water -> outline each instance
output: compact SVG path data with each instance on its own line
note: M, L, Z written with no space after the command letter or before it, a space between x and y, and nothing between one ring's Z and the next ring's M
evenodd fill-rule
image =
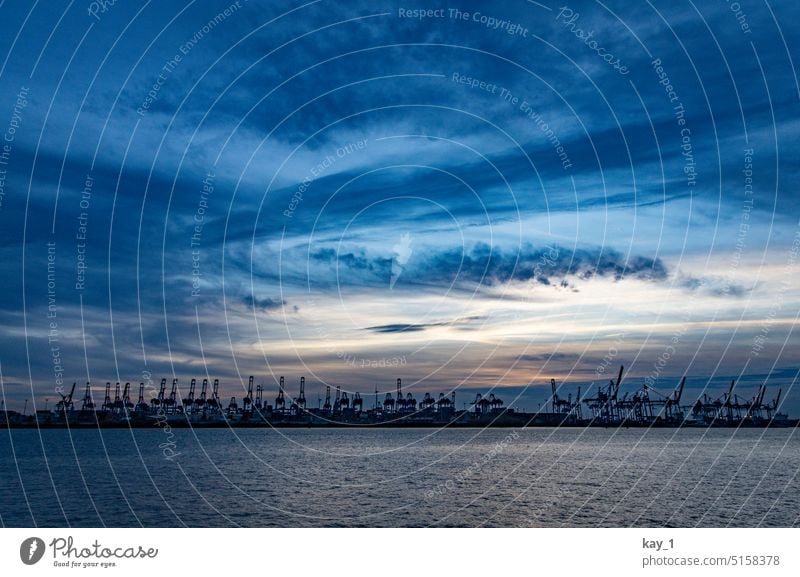
M156 430L0 431L0 521L5 526L477 526L800 526L800 442L794 430L468 429L438 431L430 429L177 430L170 433Z

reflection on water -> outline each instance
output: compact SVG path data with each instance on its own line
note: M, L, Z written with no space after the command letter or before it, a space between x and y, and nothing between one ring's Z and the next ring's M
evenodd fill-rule
M309 430L177 430L168 435L160 430L4 431L0 437L0 521L6 526L474 526L795 526L800 525L800 443L795 430L624 430L602 429L380 430L315 429Z

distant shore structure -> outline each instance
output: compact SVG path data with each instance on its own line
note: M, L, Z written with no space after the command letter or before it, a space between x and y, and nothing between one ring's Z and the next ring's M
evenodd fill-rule
M239 403L234 396L224 405L219 396L219 379L203 379L197 392L197 379L191 379L187 397L180 396L177 379L173 379L167 394L167 379L162 379L157 394L147 401L144 382L139 384L137 403L132 402L130 383L112 385L106 382L104 401L98 405L93 396L91 384L87 382L81 402L74 399L77 383L51 409L37 410L32 416L0 408L0 426L11 428L151 427L168 425L174 427L297 427L377 426L381 427L508 426L633 427L796 427L800 421L780 412L781 389L772 401L765 402L766 384L760 385L754 397L746 401L734 393L736 382L732 381L727 391L715 400L705 394L689 406L681 405L686 377L667 395L645 384L633 392L620 393L624 369L621 365L617 378L598 388L592 396L582 396L580 386L575 395L560 396L555 380L551 379L551 394L543 411L525 412L509 407L494 392L484 396L478 393L466 409L457 410L455 390L435 396L427 392L419 402L409 391L404 394L401 379L396 379L396 394L388 393L380 402L376 388L374 407L365 409L360 393L349 394L337 385L333 399L330 385L326 386L325 402L316 408L308 407L305 395L305 377L300 377L298 397L287 397L284 376L279 377L278 393L272 404L264 399L265 386L254 384L254 376L249 377L246 396Z

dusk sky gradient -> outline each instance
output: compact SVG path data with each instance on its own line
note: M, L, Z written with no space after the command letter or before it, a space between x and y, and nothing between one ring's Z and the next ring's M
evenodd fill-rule
M687 374L687 402L704 392L717 398L733 377L745 399L767 378L767 401L783 386L787 412L800 414L798 312L800 86L796 72L800 8L792 2L741 1L739 15L728 1L553 2L263 2L80 3L7 1L1 4L0 199L0 366L5 404L19 410L27 398L55 403L57 384L92 381L98 397L106 381L139 382L146 378L220 378L224 397L241 396L251 373L273 399L283 374L292 395L305 375L312 407L327 383L367 397L393 390L397 376L416 397L456 389L459 408L480 391L533 410L547 398L551 376L569 391L603 383L624 363L628 391L650 378L658 390L669 391Z

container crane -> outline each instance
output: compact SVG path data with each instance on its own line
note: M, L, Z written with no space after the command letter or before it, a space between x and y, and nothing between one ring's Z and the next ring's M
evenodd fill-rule
M199 398L195 402L195 409L197 413L201 411L205 413L207 401L207 397L208 379L204 378L201 385L201 390Z
M325 402L322 409L324 414L328 415L331 414L332 408L331 404L330 387L329 385L326 385L326 391Z
M735 386L735 379L732 379L730 386L727 393L725 395L723 404L724 410L723 416L726 420L730 421L734 421L734 409L732 399L733 401L733 393Z
M782 393L782 388L779 388L778 394L771 404L769 404L765 407L767 412L767 417L770 421L779 416L778 410Z
M166 379L162 379L160 385L159 394L158 392L157 398L151 400L152 405L154 405L158 411L159 408L163 411L165 403L165 395Z
M244 398L242 404L242 408L244 416L248 416L252 413L253 400L253 396L254 376L250 375L248 381L247 395Z
M389 413L393 413L395 409L395 402L392 396L392 394L387 392L385 398L383 402L383 406L384 412Z
M138 400L135 409L136 412L144 413L148 412L149 408L145 401L144 396L144 383L140 381Z
M333 407L333 414L337 414L341 412L341 387L337 385L336 389L336 393L334 402Z
M66 396L60 393L61 395L61 399L56 405L56 412L70 412L74 410L73 397L76 386L76 384L74 381L70 393Z
M683 414L680 408L680 404L686 381L686 376L683 376L677 388L673 393L672 397L668 399L665 405L665 410L667 420L683 420Z
M305 385L305 377L300 377L300 391L296 403L299 412L305 412L306 408Z
M212 410L217 411L221 411L222 407L221 402L219 395L219 379L214 379L212 391L212 398L208 400L207 404Z
M112 408L112 403L110 394L111 384L110 382L107 382L105 388L105 396L104 401L101 407L101 411L110 411Z
M182 400L183 409L184 413L191 413L193 410L195 399L196 383L196 379L192 378L190 381L190 388L188 397Z
M238 411L238 405L236 401L236 397L232 396L228 405L227 410L228 416L233 417L237 415Z
M397 378L396 387L397 387L396 402L395 400L396 406L396 412L400 413L401 412L405 412L406 402L401 391L402 387L401 382L401 378Z
M285 407L284 384L284 377L280 375L279 384L279 392L278 396L275 401L275 412L281 413L285 412Z
M91 411L95 410L95 404L93 401L91 390L90 382L86 381L86 386L85 393L82 404L82 410L86 410Z
M255 408L257 412L261 412L263 408L263 384L259 384L256 388Z
M601 423L606 424L614 423L618 422L620 416L618 402L618 395L621 383L624 367L621 365L617 380L611 380L605 388L598 388L597 396L584 399L584 401L587 405L592 410L593 418Z
M123 400L123 407L126 414L130 411L134 409L134 405L130 398L130 382L126 382L124 387L123 396L122 394Z
M176 409L177 401L177 386L178 378L173 378L171 392L169 396L164 402L166 408L165 412L170 413L174 413Z

